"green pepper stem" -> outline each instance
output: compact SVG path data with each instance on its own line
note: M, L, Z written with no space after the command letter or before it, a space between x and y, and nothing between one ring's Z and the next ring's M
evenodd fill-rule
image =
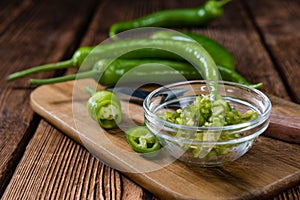
M73 61L71 60L65 60L67 61L56 62L58 63L49 64L38 66L21 71L11 74L7 77L7 80L10 81L32 74L39 72L50 70L52 70L68 68L74 67L73 65Z
M214 2L218 5L217 6L221 7L225 5L226 4L232 0L220 0L222 1L218 1Z
M264 83L258 82L260 83L252 84L247 85L250 86L256 89L258 89L262 88L263 84Z
M93 70L91 71L83 72L81 73L64 76L52 78L46 79L31 79L29 80L30 84L39 85L51 84L61 82L69 81L77 79L94 78L98 75L98 72Z
M110 29L109 32L109 37L113 39L114 40L118 39L117 38L116 34L117 30L117 24L113 24Z

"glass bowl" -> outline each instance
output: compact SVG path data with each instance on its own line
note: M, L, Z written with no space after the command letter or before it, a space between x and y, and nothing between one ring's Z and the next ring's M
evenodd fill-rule
M156 136L162 145L172 156L181 161L206 167L213 166L219 166L224 163L234 161L246 153L252 146L256 138L265 131L269 124L269 120L271 109L271 103L267 96L260 91L250 87L236 83L223 81L215 82L200 80L177 83L163 86L155 90L148 95L143 104L145 116L145 124ZM216 89L218 86L218 94L238 111L243 113L248 110L253 110L258 113L258 117L243 123L231 125L210 127L181 125L164 120L161 116L167 111L181 109L194 102L198 95L206 95L213 96L211 91Z

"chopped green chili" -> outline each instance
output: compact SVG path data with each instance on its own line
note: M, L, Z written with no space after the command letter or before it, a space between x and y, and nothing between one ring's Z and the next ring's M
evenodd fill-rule
M238 124L252 120L258 117L258 113L253 110L249 110L243 113L238 111L227 102L220 98L212 102L207 94L203 96L197 96L195 102L181 109L178 109L174 111L168 111L161 114L161 118L172 123L189 126L210 127L221 127L231 125ZM191 152L194 158L202 158L205 156L206 159L211 159L216 158L219 156L223 156L232 152L232 148L239 145L239 143L235 144L213 145L214 144L206 145L197 145L183 144L179 142L177 143L184 148L189 152ZM247 130L243 133L237 134L233 134L227 131L222 131L218 133L210 132L209 131L190 132L179 129L174 136L178 138L189 139L197 142L201 142L226 141L242 137L246 134Z
M148 128L145 126L137 126L131 128L126 131L126 138L128 143L129 143L133 150L139 153L152 153L160 149L161 146L158 140L154 134L150 132Z

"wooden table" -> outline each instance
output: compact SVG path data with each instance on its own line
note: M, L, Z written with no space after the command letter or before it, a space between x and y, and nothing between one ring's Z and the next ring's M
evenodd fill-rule
M65 135L38 115L34 113L29 104L29 97L34 88L28 84L27 79L21 79L8 83L5 78L9 74L33 66L68 59L79 46L98 44L108 37L108 29L112 23L137 17L159 10L183 7L191 7L199 5L200 1L163 1L159 0L145 1L135 0L127 1L89 0L85 1L57 0L34 1L30 0L2 0L0 4L0 57L1 65L0 96L1 102L0 113L0 198L5 199L152 199L156 197L141 186L134 183L120 172L107 166L95 158L83 147ZM224 15L218 20L208 26L190 29L191 31L205 34L217 40L232 52L236 59L238 71L250 81L264 83L263 91L300 104L300 2L296 0L281 1L277 0L251 0L239 1L235 0L226 6ZM300 179L296 184L285 191L278 191L274 193L274 199L300 199ZM39 73L33 77L39 78L46 78L75 72L72 70L59 70L52 72Z

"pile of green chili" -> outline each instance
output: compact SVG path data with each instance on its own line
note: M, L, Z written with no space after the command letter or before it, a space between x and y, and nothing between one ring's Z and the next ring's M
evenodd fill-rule
M160 114L161 118L169 122L180 125L189 126L205 127L228 126L242 123L247 122L254 119L258 117L258 113L254 110L250 109L242 113L235 108L231 106L228 102L219 97L216 101L212 101L209 95L199 95L195 98L194 102L182 108L170 111L166 111ZM223 131L219 134L212 134L212 132L206 131L193 132L185 131L180 129L175 132L167 132L171 135L177 138L184 139L188 139L194 141L200 142L204 142L210 139L221 141L227 141L235 139L242 137L247 134L246 129L243 134L234 134L230 131ZM217 157L226 155L231 153L234 146L238 146L240 144L228 144L224 145L217 145L207 146L206 150L209 150L205 156L208 159L217 158ZM184 147L187 151L191 153L194 158L198 158L203 150L205 149L204 145L197 145L185 144L178 142L179 146Z
M171 52L157 48L146 48L156 45L162 48L168 48L174 50L171 45L164 45L172 41L172 43L179 42L186 45L193 46L193 43L200 44L206 50L216 63L223 80L235 82L258 88L262 87L262 83L254 84L250 83L235 70L235 62L232 54L221 45L215 41L201 34L189 33L184 34L165 31L160 31L153 34L151 38L142 40L144 43L137 45L140 49L129 52L124 51L128 43L133 47L132 43L138 40L117 41L102 46L86 47L82 47L78 49L70 60L35 67L14 73L8 76L8 80L10 81L39 72L56 69L73 68L79 68L85 59L91 52L94 54L101 52L101 57L106 57L99 60L93 65L84 65L80 69L81 73L60 77L41 80L35 79L30 79L30 83L36 85L49 84L73 80L77 79L92 78L100 82L98 83L105 86L112 86L116 84L124 74L131 77L127 79L128 82L133 83L147 82L152 81L154 77L158 80L165 81L169 83L179 81L177 76L173 76L175 73L180 74L188 80L199 79L206 78L201 76L195 67L190 63L185 61L183 57ZM119 48L123 48L124 55L112 62L110 58L117 53ZM144 68L143 72L131 69L145 64L149 65L148 69ZM171 67L168 69L156 67L162 65ZM111 53L102 54L106 49L110 49Z

